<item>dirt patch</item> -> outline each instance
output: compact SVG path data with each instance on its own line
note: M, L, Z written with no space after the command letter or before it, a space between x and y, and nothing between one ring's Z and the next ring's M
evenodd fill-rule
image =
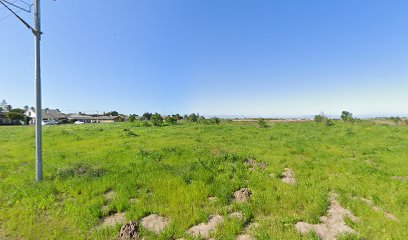
M254 240L256 239L251 236L247 234L241 234L243 235L239 235L237 238L237 240Z
M259 227L261 225L257 222L249 222L251 223L247 223L244 227L244 232L246 232L251 231Z
M267 166L267 164L263 162L259 162L252 158L245 160L245 165L247 165L250 169L255 170L257 168L261 169L265 169Z
M217 197L213 196L212 196L207 199L211 202L215 202L219 199Z
M116 196L116 192L115 192L112 190L108 190L108 191L104 193L104 197L107 199L105 200L112 201L115 196Z
M198 237L209 238L210 234L210 233L214 231L218 225L224 222L224 217L223 217L219 215L215 215L210 217L208 222L207 224L203 223L201 223L198 225L192 227L188 230L188 234L192 235L194 237Z
M339 234L348 233L356 233L353 229L346 225L344 218L349 217L352 221L356 221L359 219L353 215L350 210L346 209L341 206L337 200L337 194L331 193L329 197L330 205L326 216L322 216L320 219L322 223L318 224L310 224L306 222L300 222L296 223L295 228L302 234L306 234L311 231L315 231L319 236L323 240L335 240Z
M116 213L114 214L102 219L99 225L100 228L112 226L114 226L117 224L122 224L126 222L126 220L125 213Z
M235 201L240 203L247 202L250 198L252 194L251 190L250 190L247 188L243 188L235 192L234 193L234 197Z
M170 221L170 220L165 217L161 216L157 214L152 214L148 216L141 219L140 224L145 228L150 231L155 233L158 234L164 231L167 226L169 225Z
M392 176L391 179L395 180L404 181L408 181L408 176Z
M230 213L228 216L231 218L233 218L237 219L242 220L244 216L243 215L241 212L232 212L234 213Z
M134 204L139 202L140 200L136 198L131 198L130 200L129 198L129 203Z
M118 237L119 240L138 240L139 238L139 228L138 224L134 221L131 221L122 226Z
M296 184L295 174L294 174L293 170L289 168L285 168L284 170L286 170L281 174L283 175L282 180L282 182L289 184L293 184L292 185Z
M384 210L380 207L374 204L374 202L372 200L364 198L356 198L356 197L353 199L357 199L362 201L368 205L372 207L373 210L379 212L383 212L386 217L393 221L398 221L398 218L394 215Z

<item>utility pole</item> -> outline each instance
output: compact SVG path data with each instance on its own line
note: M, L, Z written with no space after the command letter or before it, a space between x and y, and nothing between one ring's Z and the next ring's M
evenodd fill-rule
M36 181L42 181L43 177L42 151L42 115L41 92L41 79L40 56L40 48L41 34L42 34L41 30L40 7L40 0L34 0L34 16L35 28L33 32L35 36L35 84L36 106L36 124L35 128L36 134Z
M41 94L41 80L40 57L40 47L41 33L40 4L40 0L34 0L34 28L32 27L14 11L7 5L19 8L21 10L31 13L31 5L29 5L30 9L28 10L15 5L16 0L12 3L8 1L4 0L0 0L0 4L4 6L8 10L21 22L29 29L31 30L35 37L35 87L36 109L36 128L35 126L36 135L35 139L36 145L36 181L43 181L43 175L42 152L42 117Z

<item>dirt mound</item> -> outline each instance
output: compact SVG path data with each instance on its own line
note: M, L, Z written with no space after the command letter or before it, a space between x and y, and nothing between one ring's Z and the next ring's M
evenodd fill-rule
M255 240L253 237L247 234L242 234L244 235L239 235L237 238L237 240Z
M219 215L215 215L210 217L208 222L207 224L203 223L201 223L198 225L192 227L188 230L188 234L192 235L194 237L198 237L209 238L211 232L214 231L219 224L223 223L224 219L225 218Z
M139 228L138 224L134 221L131 221L122 226L118 237L119 240L138 240L139 238Z
M231 218L233 218L241 220L243 219L243 214L240 212L232 212L234 213L230 213L228 216Z
M281 174L283 175L282 180L282 182L289 184L293 184L292 185L296 184L295 174L294 174L293 170L289 168L285 168L284 170L286 170Z
M211 196L207 199L211 202L214 202L218 200L218 198L214 196Z
M408 176L392 176L391 179L395 180L404 181L408 181Z
M115 194L117 193L112 190L108 190L108 191L104 193L104 197L109 201L113 200L113 198L117 195Z
M322 216L320 219L322 223L318 224L311 224L304 222L298 222L295 226L298 231L302 234L306 234L311 231L315 231L319 236L323 240L335 240L339 234L348 233L355 233L355 231L351 228L345 224L344 218L347 217L354 221L359 220L349 210L344 208L338 203L337 199L337 195L332 193L329 197L330 202L330 206L326 216Z
M145 228L150 231L155 233L158 234L165 230L165 229L168 225L170 223L169 219L168 219L157 214L152 214L148 216L141 219L140 224Z
M235 201L242 203L243 202L247 202L250 198L252 194L251 190L250 190L247 188L243 188L235 192L234 193L234 197Z
M114 214L102 219L99 225L99 227L104 228L102 227L114 226L117 224L122 224L126 222L126 220L125 213L116 213Z
M372 207L373 210L379 212L383 212L385 216L391 220L396 221L398 221L398 218L394 215L384 210L380 207L374 204L374 202L372 200L364 198L356 198L364 202L368 205Z
M245 165L247 165L250 169L255 170L256 168L265 169L267 166L267 164L263 162L258 162L254 159L250 158L245 161Z

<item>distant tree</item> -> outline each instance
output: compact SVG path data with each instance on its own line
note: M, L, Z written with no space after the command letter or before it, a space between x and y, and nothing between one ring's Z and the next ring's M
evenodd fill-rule
M159 113L156 113L152 115L150 119L153 125L156 126L161 126L163 122L163 118L162 117Z
M13 120L24 120L24 115L22 113L16 112L6 112L5 115L5 117Z
M326 126L333 126L334 124L333 120L328 118L326 118L325 121L324 120Z
M29 110L29 106L25 105L24 108L25 111Z
M324 120L328 118L326 117L322 114L318 114L320 115L315 115L314 117L314 121L320 123L326 121Z
M0 104L0 108L1 108L3 112L7 112L11 110L12 110L12 106L8 104L6 100L2 100L2 102Z
M169 124L174 125L177 123L178 118L174 115L172 116L168 116L165 118L165 122Z
M182 120L184 118L179 114L178 113L172 116L174 117L178 120Z
M198 122L203 123L207 123L206 118L204 116L200 116L198 120Z
M12 109L11 108L10 112L14 112L23 114L25 111L24 109L16 108Z
M115 111L111 111L103 114L106 116L119 116L119 112Z
M353 122L354 120L352 115L353 114L347 111L342 111L341 115L341 119L346 122Z
M193 114L190 114L187 118L188 121L191 122L198 122L199 118L199 114L191 113Z
M263 118L260 118L258 121L258 126L262 128L267 128L268 126L266 122Z
M214 117L212 118L211 119L211 123L216 124L220 124L220 118Z
M142 116L142 120L150 120L153 114L148 112L145 112Z
M135 115L130 115L129 117L129 121L132 122L134 122L136 118L135 119Z

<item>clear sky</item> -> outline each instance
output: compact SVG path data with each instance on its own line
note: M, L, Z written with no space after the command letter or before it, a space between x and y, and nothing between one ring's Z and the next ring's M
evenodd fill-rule
M343 110L349 110L358 116L377 115L408 115L408 0L354 0L275 0L260 1L224 0L118 0L114 1L78 0L42 0L42 27L44 32L42 46L43 107L58 108L67 112L90 112L116 110L126 113L158 112L164 114L197 112L207 115L292 116L312 115L317 113L338 114ZM5 99L14 106L34 105L34 37L15 17L3 18L9 14L0 6L0 98ZM32 22L32 15L20 12L21 16Z

